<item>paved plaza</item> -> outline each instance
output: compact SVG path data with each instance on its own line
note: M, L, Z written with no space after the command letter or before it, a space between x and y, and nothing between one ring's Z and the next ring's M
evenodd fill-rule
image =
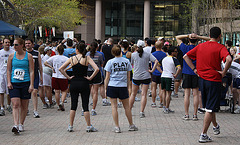
M1 122L0 127L0 145L7 145L15 144L20 145L32 144L41 145L50 145L54 144L59 145L68 145L91 144L101 145L110 144L121 144L125 145L130 144L169 144L173 145L176 144L185 145L199 144L198 140L201 132L204 114L198 114L199 121L191 121L193 120L185 121L181 119L184 114L183 99L182 93L179 93L179 98L172 98L171 109L175 110L175 114L164 114L162 108L151 108L151 99L149 96L145 112L146 118L139 118L140 102L135 102L133 110L132 109L134 122L139 129L139 131L133 132L128 132L128 123L124 113L124 109L119 107L119 115L120 125L122 133L113 133L114 124L112 119L111 108L110 106L102 106L101 100L99 98L97 109L98 116L91 116L92 125L96 127L99 131L98 132L88 133L85 131L86 125L84 118L81 114L81 107L80 102L77 112L74 124L74 132L67 132L67 128L69 121L70 98L66 98L68 102L65 104L66 112L57 111L56 105L53 109L42 109L42 104L39 98L39 110L40 118L33 118L32 110L33 112L32 102L30 102L30 115L26 117L25 127L25 131L18 135L13 135L11 129L13 122L12 115L6 111L6 115L0 117ZM214 137L211 124L208 134L212 137L213 142L207 144L231 144L235 145L240 144L240 114L233 114L226 112L221 112L217 114L217 120L221 127L221 134ZM193 108L191 98L190 111L190 117L192 117ZM225 106L221 108L225 111Z

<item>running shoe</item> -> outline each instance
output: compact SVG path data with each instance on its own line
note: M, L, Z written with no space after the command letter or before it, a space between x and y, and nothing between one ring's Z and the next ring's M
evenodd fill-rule
M157 107L156 103L152 103L151 106L153 108Z
M73 126L70 126L69 124L67 131L69 132L73 132Z
M163 104L161 102L159 108L163 108Z
M59 110L64 111L65 111L64 105L65 104L61 103L59 105Z
M23 132L24 130L24 126L21 124L18 125L19 132Z
M182 118L182 119L187 121L190 120L189 117L189 115L184 115Z
M91 125L92 126L87 126L86 132L97 132L98 130Z
M128 131L138 131L138 128L133 124L134 125L130 125Z
M240 108L238 108L233 112L236 114L240 114Z
M111 102L105 101L103 101L102 106L111 106Z
M141 100L137 97L135 97L135 101L139 101Z
M118 102L118 108L122 108L122 102Z
M82 109L81 116L84 116L84 111Z
M218 124L217 127L213 127L213 131L214 135L216 135L220 134L220 126Z
M169 112L167 108L162 108L164 109L163 112L165 114L169 114Z
M64 103L67 103L67 99L66 100L65 98Z
M145 113L144 112L140 112L140 118L145 118Z
M12 132L16 135L20 134L19 133L18 126L16 124L14 127L13 125Z
M47 103L45 104L43 104L43 109L48 109L49 107Z
M174 113L175 111L170 109L169 107L168 109L169 113Z
M160 101L160 97L158 95L156 98L157 101Z
M5 116L5 112L4 109L0 109L0 116Z
M152 93L150 91L149 96L150 97L152 97Z
M115 133L121 133L121 131L120 127L115 127L114 130Z
M91 102L90 105L93 106L93 102Z
M10 112L8 113L12 113L12 109L10 105L8 105L7 110Z
M94 110L92 110L91 113L92 117L93 116L97 115L96 111Z
M202 135L204 134L200 135L199 142L199 143L203 143L210 142L212 141L211 137L207 136L209 135Z
M40 118L40 117L37 111L34 111L33 113L33 117L36 118Z
M197 115L193 115L193 119L191 120L196 121L198 120L198 119Z

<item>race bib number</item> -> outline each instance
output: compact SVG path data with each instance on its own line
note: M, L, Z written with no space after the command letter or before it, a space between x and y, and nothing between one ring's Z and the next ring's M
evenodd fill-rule
M25 71L21 69L16 69L14 70L14 74L13 78L16 79L20 80L24 80Z

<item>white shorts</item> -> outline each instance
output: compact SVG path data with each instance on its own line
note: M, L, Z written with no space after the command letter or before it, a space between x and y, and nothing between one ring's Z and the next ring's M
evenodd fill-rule
M0 93L3 94L4 93L9 94L9 92L7 86L7 75L5 74L1 74L0 77Z
M49 75L45 73L43 73L43 86L48 86L52 87L52 76Z

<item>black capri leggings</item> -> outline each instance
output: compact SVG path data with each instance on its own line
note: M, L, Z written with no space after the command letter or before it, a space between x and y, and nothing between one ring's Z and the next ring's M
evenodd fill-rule
M86 81L78 80L72 79L74 80L71 80L70 90L71 100L71 110L77 111L75 110L77 110L79 94L81 94L82 103L82 107L84 112L89 111L88 104L89 106L89 100L90 92L89 83L86 79Z

